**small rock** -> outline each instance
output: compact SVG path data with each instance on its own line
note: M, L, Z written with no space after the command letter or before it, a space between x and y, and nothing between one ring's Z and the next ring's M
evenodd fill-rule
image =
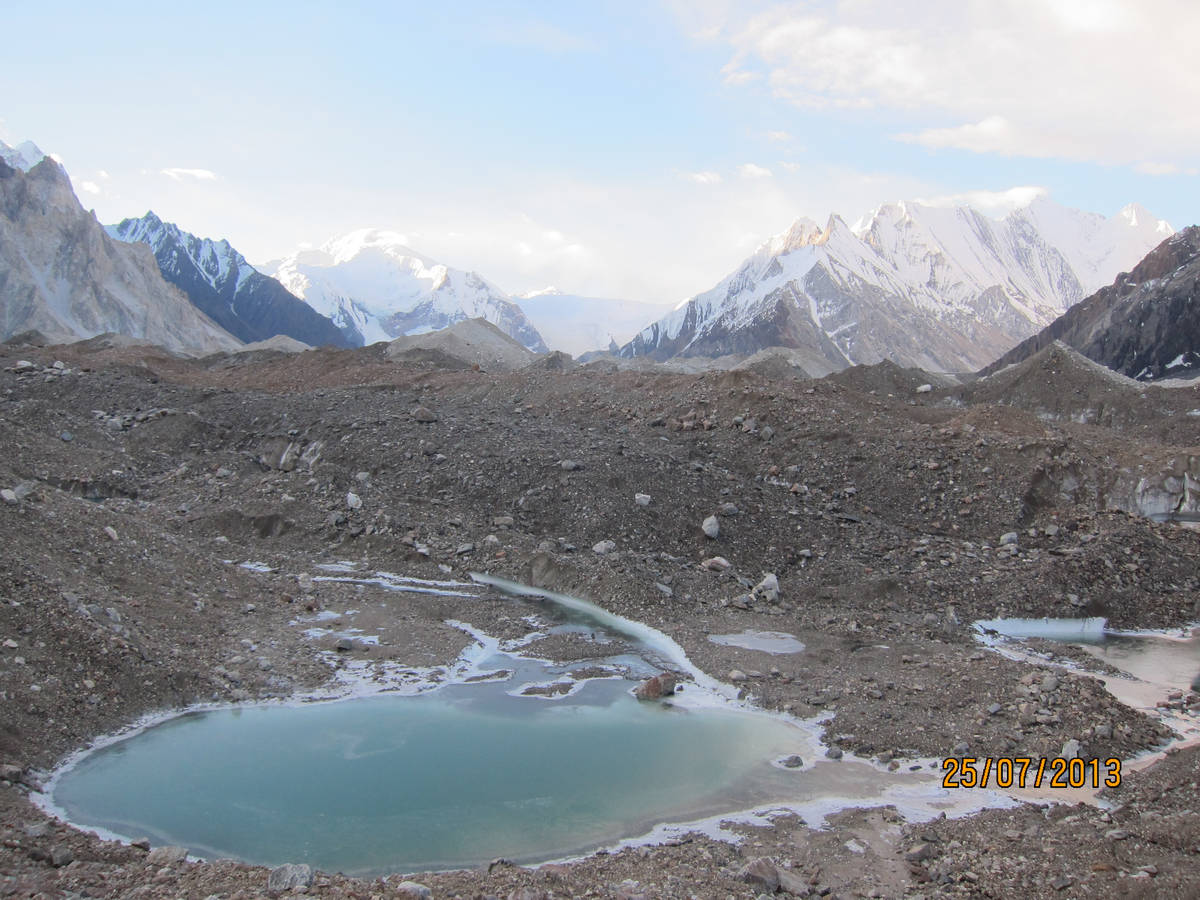
M74 857L72 852L69 848L61 846L56 846L51 849L49 861L53 867L58 868L64 867L74 861Z
M111 526L105 526L103 530L109 539L115 542L119 539L118 534L115 529Z
M312 868L306 864L296 864L291 863L272 868L268 876L268 893L282 893L297 888L311 888L314 878Z
M351 639L346 637L342 637L337 640L334 646L336 651L341 652L347 652L354 649L354 645Z
M360 496L353 492L348 492L346 495L345 501L348 508L352 510L359 510L362 506L362 500Z
M634 693L637 700L655 700L673 694L677 680L675 674L665 672L652 677L637 687Z
M560 462L560 468L565 471L574 471L578 470L582 467L579 461L567 459Z
M599 555L605 555L616 550L617 545L614 541L607 539L594 544L592 548L593 552Z
M912 862L921 862L929 859L934 855L935 849L931 842L923 842L913 846L905 852L904 856L907 861Z
M430 424L438 421L438 416L431 410L423 406L419 406L413 412L413 418L419 423Z
M1109 739L1113 737L1113 730L1111 724L1106 723L1095 726L1092 733L1096 738Z
M1060 532L1060 526L1056 524L1051 524L1044 527L1043 530L1044 534L1049 537L1056 537Z
M704 534L711 539L715 539L719 536L720 530L719 521L715 515L709 515L703 522L701 526Z
M768 572L754 589L754 595L773 603L777 601L780 593L778 580L776 575Z
M1051 693L1058 690L1060 683L1058 677L1052 674L1048 674L1042 679L1041 686L1041 691L1044 693Z
M799 768L803 766L803 760L801 756L794 754L782 759L782 765L787 768Z
M1081 745L1079 741L1075 739L1070 739L1064 743L1060 755L1061 759L1070 760L1079 758L1081 750Z
M916 388L915 392L920 394L932 392L933 388L932 384L926 383L921 385Z
M780 885L779 872L774 862L767 857L757 857L742 867L738 874L738 878L747 883L758 886L770 893L777 891Z
M155 866L169 866L182 861L186 859L188 852L186 848L174 845L159 846L150 851L146 858L147 864Z
M502 516L497 516L493 517L492 522L493 527L512 527L514 524L514 517L506 515Z
M719 515L727 517L737 516L740 512L739 508L734 503L723 503L719 510Z
M987 712L991 715L995 715L999 713L1003 708L1000 703L991 703L987 708Z
M1073 885L1074 883L1073 878L1063 875L1058 877L1057 877L1051 881L1051 886L1054 890L1061 891Z
M825 754L826 757L832 760L840 760L843 756L843 752L841 748L836 746L833 746L828 748Z
M61 440L68 443L73 441L74 437L72 433L68 431L64 431L59 434L60 441Z
M1000 537L999 544L1001 546L1007 546L1016 544L1019 538L1018 532L1013 531L1005 533Z
M648 494L640 493L636 493L634 498L637 505L644 507L649 506L652 497Z
M455 550L456 555L466 555L472 553L475 549L474 543L468 542L459 545Z
M1118 828L1114 829L1111 829L1105 832L1105 837L1110 840L1116 841L1125 840L1129 837L1129 832L1123 829Z
M7 489L0 490L0 500L2 500L4 504L12 506L18 505L19 501L16 494L13 490L5 488Z
M743 682L747 680L747 675L739 669L731 669L727 676L728 681L735 683Z
M725 571L731 567L731 563L723 557L719 556L715 556L701 562L701 568L712 571Z
M432 897L432 893L431 889L420 883L412 881L404 881L395 886L395 891L403 897L416 898L419 900L425 900Z

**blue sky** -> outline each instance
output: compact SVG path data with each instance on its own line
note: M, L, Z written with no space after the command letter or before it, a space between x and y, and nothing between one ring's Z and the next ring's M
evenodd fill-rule
M647 0L625 3L383 3L29 4L6 12L7 47L0 83L0 140L31 140L62 158L84 203L108 223L150 209L202 236L226 237L254 262L273 258L354 228L380 225L406 234L412 247L456 267L472 268L514 293L553 284L573 292L672 302L711 286L765 239L802 215L822 221L833 211L852 221L886 200L970 198L994 214L1039 191L1065 204L1110 215L1134 200L1177 227L1200 221L1200 63L1200 5L1188 0L1030 0L794 3Z

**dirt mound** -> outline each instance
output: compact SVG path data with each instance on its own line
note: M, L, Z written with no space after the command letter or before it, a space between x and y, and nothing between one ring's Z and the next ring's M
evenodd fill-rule
M530 364L536 355L489 322L481 318L462 321L442 330L398 338L386 345L388 358L402 358L405 353L415 350L435 351L488 371L504 372L518 369Z

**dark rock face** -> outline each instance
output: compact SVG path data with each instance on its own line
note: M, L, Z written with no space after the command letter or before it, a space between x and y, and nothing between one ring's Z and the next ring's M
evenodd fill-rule
M980 372L984 376L1035 355L1057 339L1098 363L1130 377L1146 380L1200 370L1200 226L1192 226L1165 240L1129 273L1123 273L1110 285L1081 302L1037 334L1023 342Z
M139 219L126 219L109 229L112 235L123 241L149 243L164 278L182 290L195 306L235 336L248 343L283 334L314 346L328 345L346 347L358 345L330 321L286 290L279 282L252 269L243 257L225 241L204 240L161 220L151 211Z

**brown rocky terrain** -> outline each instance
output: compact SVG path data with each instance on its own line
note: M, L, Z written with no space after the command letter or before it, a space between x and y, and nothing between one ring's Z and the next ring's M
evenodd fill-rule
M40 779L71 751L157 711L318 691L347 660L426 666L450 664L469 639L443 622L458 617L501 637L525 632L510 600L411 595L312 579L317 564L341 561L433 580L481 571L584 598L671 635L703 671L735 682L762 706L805 717L822 713L829 748L903 766L953 755L1057 756L1073 740L1084 758L1130 757L1161 746L1170 734L1160 719L1120 704L1093 676L1043 657L1018 662L987 650L974 639L971 621L1002 616L1106 616L1115 628L1178 628L1200 617L1200 534L1142 514L1190 502L1200 437L1197 388L1119 387L1067 358L1036 357L1008 380L922 391L918 376L883 364L816 381L732 371L689 375L538 366L501 374L426 358L388 359L380 347L186 359L96 340L68 347L0 347L0 710L0 896L265 897L269 870L231 861L191 862L100 839L50 819L30 801ZM1053 797L969 817L906 824L893 808L846 810L822 824L784 815L732 845L697 835L536 869L496 862L483 870L412 875L436 896L752 897L775 890L831 896L1188 896L1200 891L1196 821L1200 751L1188 747L1127 778L1105 807L1052 804ZM334 637L310 641L289 621L366 597L376 606L381 645L350 644L331 665ZM400 875L371 881L318 872L309 893L333 897L411 897ZM706 636L749 629L791 632L807 647L786 657L710 643ZM586 665L588 649L560 636L538 652ZM755 588L769 572L778 578L778 597ZM1184 717L1194 695L1172 701Z

